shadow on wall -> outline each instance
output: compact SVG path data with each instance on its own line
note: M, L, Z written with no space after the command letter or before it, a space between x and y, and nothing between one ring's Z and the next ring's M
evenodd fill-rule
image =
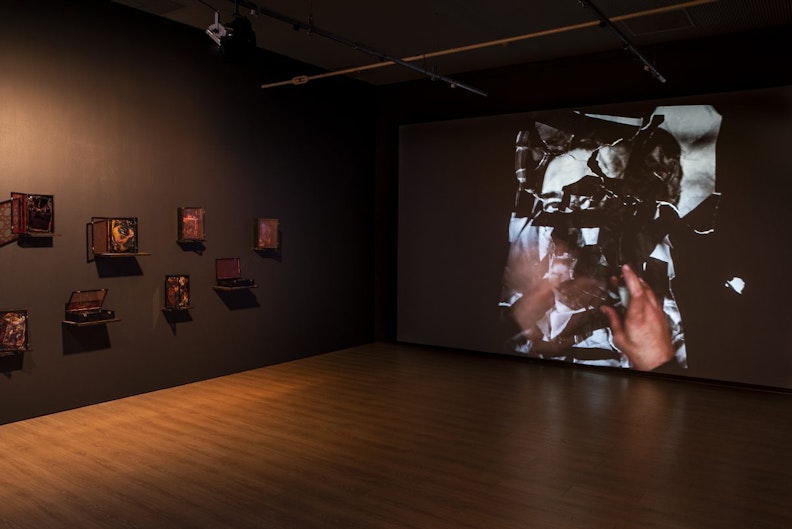
M15 371L19 371L23 369L24 354L20 352L20 353L7 354L3 356L0 356L0 373L2 373L9 377L11 372Z
M83 353L107 349L111 347L110 339L107 324L93 325L92 326L80 327L63 323L62 326L62 332L63 354L67 355Z
M124 257L116 257L109 259L96 259L95 264L99 278L136 276L142 276L143 272L135 256L126 256Z
M247 288L241 288L230 290L220 290L216 288L215 291L221 300L229 310L241 310L261 307L255 295Z

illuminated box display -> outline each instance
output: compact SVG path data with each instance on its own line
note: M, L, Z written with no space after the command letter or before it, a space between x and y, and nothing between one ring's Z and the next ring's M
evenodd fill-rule
M11 213L12 233L19 235L41 235L54 234L54 195L46 195L15 193L11 193Z
M183 242L198 242L205 241L205 212L204 208L196 207L179 207L177 216L178 218L178 241Z
M239 258L233 258L217 258L215 264L217 285L223 287L235 288L236 287L253 287L255 283L253 279L241 278L241 264Z
M5 310L0 312L0 353L9 353L22 352L28 350L28 317L27 310Z
M257 218L255 221L254 248L255 250L274 249L279 248L279 219L263 218Z
M168 309L174 309L176 310L189 308L190 304L190 279L188 275L165 275L165 307Z
M65 317L66 321L77 323L98 322L112 319L116 316L114 311L102 308L108 292L108 289L94 289L96 290L73 291L70 296L65 308Z
M90 225L93 254L133 254L138 252L138 219L134 217L93 217Z

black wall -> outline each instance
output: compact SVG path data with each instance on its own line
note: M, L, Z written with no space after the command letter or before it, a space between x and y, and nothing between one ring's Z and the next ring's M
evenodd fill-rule
M203 32L103 1L17 1L0 3L0 19L5 21L0 43L0 200L8 200L12 191L55 195L55 238L28 244L10 243L0 248L0 308L28 309L31 349L21 358L0 358L0 422L7 422L370 342L373 336L373 194L374 152L373 88L342 78L310 86L263 91L259 84L306 72L306 67L262 51L243 61L221 57ZM152 255L98 264L86 262L85 224L94 216L136 216L140 225L140 250ZM107 304L123 321L78 330L61 324L65 304L72 290L108 288ZM164 275L181 272L191 275L193 306L187 321L171 324L162 312ZM180 205L206 208L207 240L203 254L182 249L176 242L176 210ZM213 290L215 257L241 257L243 276L255 278L259 288L225 297ZM263 257L251 250L254 217L280 218L283 245L279 258Z

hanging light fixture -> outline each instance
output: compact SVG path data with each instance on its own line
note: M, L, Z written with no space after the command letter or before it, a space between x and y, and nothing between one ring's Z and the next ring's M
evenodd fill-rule
M232 20L225 24L221 23L219 19L219 11L203 0L198 0L205 5L214 11L214 23L207 28L206 33L219 48L223 51L224 55L235 57L240 57L251 53L256 47L256 35L249 19L239 13L239 1L236 2L235 11Z

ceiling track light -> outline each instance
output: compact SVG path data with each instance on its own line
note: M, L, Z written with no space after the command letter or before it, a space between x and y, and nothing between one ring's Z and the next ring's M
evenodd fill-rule
M606 15L590 0L578 0L581 5L589 8L594 11L598 18L601 26L609 28L616 34L623 43L624 49L632 54L643 64L644 70L648 72L660 82L665 83L666 79L635 47L621 30L616 27L610 18Z
M238 1L237 3L232 20L225 24L221 23L219 19L220 12L210 4L204 0L199 0L200 3L206 6L214 11L214 23L207 28L206 33L212 40L222 51L226 56L237 58L244 57L256 48L256 35L249 20L245 17L240 15Z
M295 30L304 30L310 35L317 35L329 39L358 51L375 57L382 62L390 62L421 74L431 79L444 82L453 88L459 88L486 97L488 93L453 79L425 69L398 58L389 55L368 46L362 43L353 41L314 26L311 18L307 23L257 5L253 2L242 0L234 0L237 5L241 5L249 9L256 14L263 15L288 24ZM286 83L277 84L305 84L311 79L323 77L320 73L320 76L302 76ZM262 85L262 88L268 88L274 85ZM355 70L351 68L350 73Z
M222 46L222 38L226 37L228 33L227 29L219 21L219 12L215 10L214 17L214 24L210 25L208 29L206 30L206 34L215 42L218 47Z
M558 34L596 27L604 25L601 21L595 20L559 27L546 29L524 34L435 51L409 57L401 58L404 62L424 61L428 59L478 50L498 46L503 46ZM270 88L294 84L304 84L311 80L355 73L359 73L393 65L395 63L388 61L380 61L375 63L308 76L302 75L289 80L262 85L262 88ZM609 18L612 22L619 22L681 10L716 2L719 0L690 0L678 4L634 12ZM296 26L294 30L300 30Z
M308 24L273 11L258 7L255 3L242 0L233 0L237 7L241 4L251 9L252 14L261 14L288 23L295 31L304 30L310 35L316 33L363 52L373 55L380 60L375 63L312 75L301 75L289 80L264 84L261 88L270 88L288 85L298 85L305 84L311 80L362 72L396 64L419 72L433 79L439 79L449 83L453 87L459 87L485 96L486 93L424 69L411 66L409 62L465 52L496 46L500 46L556 34L599 26L611 28L623 42L624 49L632 54L643 64L644 70L650 73L659 81L665 83L666 79L635 47L613 23L686 9L716 2L719 0L688 0L678 4L640 11L612 17L608 17L589 0L578 0L581 6L591 8L597 15L597 20L489 41L437 51L400 59L392 58L373 49L361 49L362 45L320 30L313 25L313 21L311 17ZM216 12L218 11L204 0L197 0Z
M401 58L406 62L419 61L461 53L499 46L506 46L511 44L568 32L591 28L604 25L600 20L592 20L576 24L526 33L520 35L441 50ZM283 81L262 85L262 88L271 88L293 84L304 84L311 80L368 71L394 65L389 61L381 61L375 63L308 76L302 75L287 81ZM713 3L719 0L689 0L680 4L649 9L612 17L610 22L619 22L676 11ZM296 26L294 30L300 30Z

